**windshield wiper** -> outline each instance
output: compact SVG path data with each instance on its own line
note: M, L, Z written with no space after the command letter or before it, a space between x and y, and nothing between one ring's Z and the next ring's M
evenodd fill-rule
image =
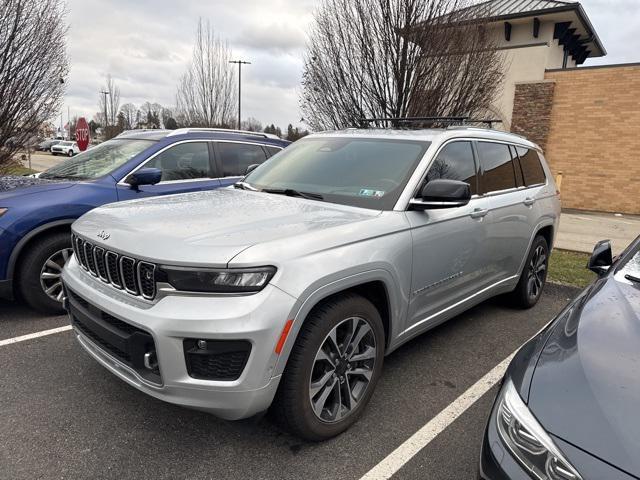
M299 197L307 199L316 200L323 200L324 197L321 194L308 192L303 192L292 189L262 189L261 192L269 193L274 194L280 194L293 197Z
M248 183L243 181L239 181L234 184L234 188L239 189L253 191L258 191L258 189L257 189Z
M636 277L636 276L630 274L626 274L625 277L625 279L629 280L635 283L640 283L640 277Z

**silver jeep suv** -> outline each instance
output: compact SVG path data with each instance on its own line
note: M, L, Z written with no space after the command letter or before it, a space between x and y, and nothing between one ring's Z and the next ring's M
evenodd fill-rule
M314 441L337 435L354 423L369 401L382 370L383 358L407 341L492 296L509 292L514 302L527 309L539 300L546 278L548 260L560 214L559 194L539 147L519 136L480 128L454 127L430 130L347 130L312 135L300 140L249 173L242 182L226 189L122 202L95 209L73 223L74 256L64 269L65 301L78 341L98 362L127 383L156 398L213 413L227 419L242 419L271 408L293 433Z

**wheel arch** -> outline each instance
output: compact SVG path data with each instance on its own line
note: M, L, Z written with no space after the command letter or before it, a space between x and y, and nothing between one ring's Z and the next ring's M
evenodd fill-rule
M547 244L550 252L553 247L553 243L556 231L556 224L553 218L547 218L538 223L534 229L528 244L526 251L517 273L518 278L521 275L524 268L529 251L536 237L542 235L547 242Z
M374 270L353 275L324 285L298 300L289 317L293 322L282 351L278 359L274 372L274 376L283 373L285 367L294 344L301 329L309 315L316 307L332 298L349 293L356 293L369 300L377 309L381 316L385 333L385 349L389 347L390 340L401 330L399 319L402 318L402 310L398 302L396 291L395 282L391 274L385 270Z
M63 219L41 225L28 232L28 233L21 238L14 248L9 258L7 273L7 279L14 279L14 286L15 288L16 273L17 275L16 266L20 258L28 249L32 245L33 241L42 236L59 232L70 231L71 224L76 220L74 219Z

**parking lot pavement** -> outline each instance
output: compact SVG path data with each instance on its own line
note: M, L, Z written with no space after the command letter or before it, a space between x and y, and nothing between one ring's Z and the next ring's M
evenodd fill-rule
M481 305L405 345L386 359L384 371L369 408L352 429L335 439L319 444L305 443L280 431L268 417L228 423L201 412L191 411L150 398L112 376L79 348L70 331L0 347L0 382L3 386L0 398L0 478L207 478L312 479L360 478L508 356L552 318L578 292L572 288L549 285L539 304L531 311L512 310L499 298ZM482 431L495 392L495 386L396 472L395 478L470 479L475 477ZM25 318L25 325L45 330L61 323L59 318L43 319ZM8 319L3 307L2 323L22 335L26 330ZM26 311L16 308L15 315L24 315Z
M601 240L607 239L611 240L614 255L621 253L640 233L640 216L628 215L616 215L608 213L596 213L573 211L562 211L559 229L555 244L555 248L591 253L596 243Z
M48 152L35 152L31 154L31 169L38 171L43 171L56 165L68 158L62 155L54 155ZM23 164L27 168L29 165L28 161L24 161ZM18 158L21 158L23 152L18 152Z

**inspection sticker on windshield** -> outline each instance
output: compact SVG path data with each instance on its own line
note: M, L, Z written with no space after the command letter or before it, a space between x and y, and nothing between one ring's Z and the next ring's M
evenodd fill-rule
M372 189L361 189L359 193L360 196L375 197L383 197L385 193L385 191L376 190Z

